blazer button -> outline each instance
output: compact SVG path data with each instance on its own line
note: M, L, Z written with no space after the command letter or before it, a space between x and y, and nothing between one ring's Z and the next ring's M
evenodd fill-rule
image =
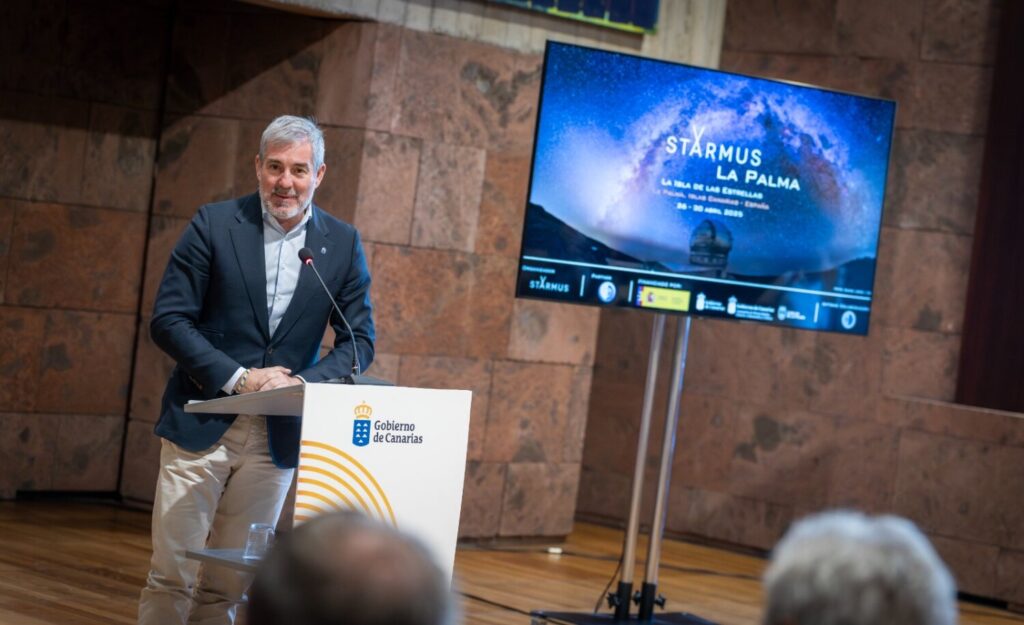
M274 350L274 348L272 347L268 347L267 350L267 354L273 354Z

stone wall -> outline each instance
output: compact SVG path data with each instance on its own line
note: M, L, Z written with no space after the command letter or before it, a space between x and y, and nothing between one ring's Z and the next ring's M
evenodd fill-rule
M899 3L845 0L765 2L729 0L721 68L896 99L898 106L870 335L863 338L694 319L671 491L668 530L767 550L795 517L827 507L848 507L906 515L924 527L954 570L962 591L1024 603L1024 505L1012 490L1024 475L1024 420L1020 415L952 406L960 337L999 10L997 0L915 0ZM578 507L582 517L621 521L625 515L636 440L651 323L649 316L602 312ZM659 423L665 413L663 400L656 413Z
M158 6L122 3L46 2L5 4L0 13L0 138L4 146L0 162L0 369L6 378L0 389L0 497L11 497L19 490L59 490L113 491L117 489L124 423L131 381L132 361L162 84L166 11Z
M160 442L151 432L171 362L149 340L148 327L156 287L174 243L200 204L255 191L254 159L260 131L272 117L286 112L317 116L326 130L328 171L317 202L362 230L373 275L379 343L371 373L407 385L471 388L474 396L462 535L469 536L563 535L571 530L597 327L597 311L513 300L513 289L539 82L540 57L390 25L301 16L232 2L152 2L25 2L0 9L4 67L0 72L0 134L5 140L0 192L0 367L10 379L0 392L0 497L23 491L119 491L127 498L145 502L152 498Z

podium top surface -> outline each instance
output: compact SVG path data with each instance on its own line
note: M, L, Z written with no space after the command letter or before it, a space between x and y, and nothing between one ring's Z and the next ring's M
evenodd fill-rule
M305 384L301 384L265 391L225 397L204 401L189 402L184 408L186 413L241 414L255 414L271 416L301 416L303 409L303 399L305 391Z

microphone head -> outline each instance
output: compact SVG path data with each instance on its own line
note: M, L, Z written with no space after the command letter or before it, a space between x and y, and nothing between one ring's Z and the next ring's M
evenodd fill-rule
M298 252L298 256L304 264L311 264L313 260L313 252L309 248L303 247Z

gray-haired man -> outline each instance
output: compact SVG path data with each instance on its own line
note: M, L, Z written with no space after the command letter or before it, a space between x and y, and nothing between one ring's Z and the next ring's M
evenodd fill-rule
M223 567L210 567L199 574L199 563L184 558L185 550L242 547L250 523L277 523L297 463L300 429L299 418L184 413L187 401L320 381L349 374L355 349L364 368L372 361L374 333L369 296L370 277L357 231L312 204L313 196L325 173L323 132L309 119L282 115L265 129L255 162L258 193L201 207L174 249L157 293L151 325L152 340L177 362L165 391L156 433L162 437L161 464L154 503L152 567L139 606L139 624L231 623L251 577ZM332 294L354 330L357 345L352 344L315 277L303 270L297 252L309 247ZM321 339L329 319L336 329L333 351L318 360Z
M776 547L764 578L766 600L764 625L956 625L957 613L954 581L926 538L910 521L894 516L869 517L855 512L838 511L813 515L796 523Z

